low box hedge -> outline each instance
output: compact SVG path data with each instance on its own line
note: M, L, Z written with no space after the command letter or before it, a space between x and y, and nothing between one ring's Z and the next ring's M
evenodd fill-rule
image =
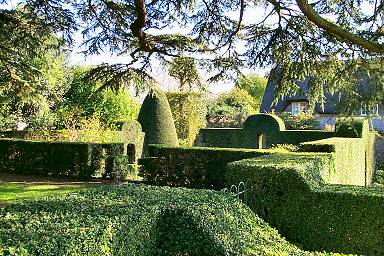
M384 217L382 213L382 207L384 203L384 189L380 187L371 187L344 185L333 185L324 183L321 172L325 170L332 172L334 168L332 158L332 153L292 153L290 154L278 154L262 156L254 159L246 159L228 164L226 175L226 181L228 187L241 181L245 183L248 199L247 203L253 211L279 230L286 239L302 245L304 249L312 250L362 254L367 255L384 255Z
M226 163L242 159L250 158L274 152L269 150L247 149L215 148L194 147L190 148L173 147L162 145L150 145L148 153L149 157L140 160L139 162L142 166L139 174L147 184L157 185L178 186L193 188L207 188L221 190L224 186L224 174Z
M313 253L304 251L289 243L272 228L239 201L220 192L131 185L116 185L91 189L84 192L0 207L0 255L62 255L133 255L137 256L148 255L232 255L329 255L325 253Z

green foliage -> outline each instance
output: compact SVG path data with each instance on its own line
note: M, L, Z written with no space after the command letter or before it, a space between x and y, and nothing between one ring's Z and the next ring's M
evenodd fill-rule
M0 139L0 161L2 164L0 168L0 172L16 174L23 174L61 177L88 178L100 176L105 170L104 165L105 159L107 155L118 155L123 153L125 145L116 143L114 144L76 143L66 142L44 142L20 140Z
M135 156L136 160L142 156L144 139L145 135L142 131L142 127L138 121L134 120L135 121L128 121L123 123L121 130L121 134L120 136L126 145L130 144L134 144Z
M332 185L326 184L322 174L335 172L332 154L308 153L303 154L291 153L289 154L274 154L252 159L248 159L228 164L226 174L227 186L243 181L246 185L246 191L252 186L252 196L247 204L254 212L277 228L287 239L302 245L306 250L321 250L370 255L383 255L383 232L380 228L384 222L381 210L384 198L383 188L358 186Z
M268 82L266 78L256 74L252 74L252 75L241 76L237 82L235 86L237 88L242 89L246 91L252 96L254 100L252 106L256 111L259 111L259 108L261 104L264 93L267 83Z
M146 183L156 185L179 186L194 188L207 188L220 190L224 187L223 172L227 163L238 160L262 155L272 153L271 151L250 149L236 149L214 148L202 148L194 147L190 148L170 147L158 145L151 145L149 148L149 157L142 159L139 163L143 166L139 173Z
M297 145L287 144L278 144L273 146L269 149L279 152L287 152L285 153L291 152L295 152L299 150L299 147Z
M103 99L101 103L97 108L97 112L101 120L106 126L111 127L118 121L125 121L138 119L137 118L139 112L140 106L136 101L129 93L127 90L122 89L116 92L109 90L102 93L103 95Z
M289 243L264 221L255 215L240 201L218 192L199 190L176 189L131 185L116 185L97 188L74 194L57 197L50 197L21 204L0 207L0 254L11 255L130 255L251 255L329 255L325 253L316 253L306 252Z
M23 67L8 67L11 74L1 73L6 67L2 61L0 64L0 129L16 129L16 124L22 122L30 129L46 129L54 125L55 119L54 112L61 103L63 99L63 95L67 87L66 81L67 77L67 69L65 66L65 58L62 52L62 48L58 39L52 37L45 40L38 53L27 53L20 49L17 51L17 46L14 46L16 51L15 55L23 56L23 60L19 60L16 56L11 60L13 64L20 61ZM27 72L26 69L33 69L33 74ZM1 56L5 52L0 52Z
M206 107L204 103L202 98L202 94L198 93L166 93L167 98L171 109L178 137L181 140L185 140L186 145L190 146L194 143L196 136L201 128L205 127L206 121Z
M140 180L140 177L138 175L138 165L134 163L132 163L127 155L116 155L112 156L108 156L105 161L105 166L106 164L105 170L107 170L103 174L103 178L121 181L122 180Z
M152 89L148 94L144 100L139 113L138 120L142 127L143 132L145 132L144 143L144 147L143 151L145 155L149 144L163 144L167 145L174 146L178 145L178 140L176 130L171 111L167 98L164 92L163 92L158 89Z
M193 58L187 57L181 56L183 57L178 57L174 58L172 62L169 64L168 69L169 75L175 78L179 84L179 91L182 92L186 91L191 92L193 91L193 87L196 86L199 91L203 90L204 86L202 82L197 69L196 64ZM188 86L188 88L184 87Z
M218 98L212 101L208 106L207 117L208 125L212 127L240 127L247 117L252 114L254 114L258 111L254 108L254 99L246 90L238 88L234 88L231 92L223 94Z
M323 91L341 91L346 97L355 96L360 100L367 95L375 100L382 99L384 77L382 73L381 56L384 51L380 29L383 25L383 19L376 18L382 14L381 6L370 1L322 1L313 6L306 1L279 1L272 3L266 1L256 2L249 0L240 1L232 5L229 0L215 1L209 4L201 4L197 1L170 1L165 4L161 1L148 3L120 2L107 2L100 0L95 0L91 9L87 2L67 1L56 1L54 5L46 1L29 0L28 2L16 1L25 4L21 22L13 13L17 10L2 10L1 15L5 52L13 50L12 45L24 44L36 50L47 32L63 35L67 42L71 42L71 34L77 28L81 30L84 40L85 53L89 55L110 52L118 55L131 54L131 62L127 64L102 65L96 68L95 77L103 79L106 85L113 85L132 82L137 73L148 79L153 63L167 64L176 56L193 56L199 66L203 67L211 73L210 81L235 77L241 72L242 68L275 67L282 70L283 75L278 81L278 95L286 94L297 88L296 81L308 76L310 87L309 93L311 105L318 100L323 101ZM271 14L257 17L243 24L243 14L252 12L260 4L264 4ZM372 79L368 90L358 90L360 79L358 73L363 73ZM172 24L177 24L182 29L171 32ZM244 51L238 49L238 45L246 46ZM283 14L280 10L296 10ZM329 21L322 17L333 17ZM366 65L373 61L375 65ZM170 32L164 33L166 27ZM2 0L6 4L9 0Z
M244 133L242 132L242 128L201 128L195 142L194 146L205 147L228 148L242 148L243 146L242 142L244 138ZM256 147L256 142L255 145ZM250 147L253 148L255 147Z
M348 137L357 138L362 137L364 133L368 132L369 128L367 119L359 117L341 117L337 119L335 131L335 136L342 137Z
M279 132L281 131L285 131L285 124L283 120L277 116L272 114L256 114L258 115L253 115L249 117L248 117L243 126L244 129L251 130L262 133L270 133L274 134Z
M73 74L72 81L69 89L65 95L65 102L58 111L59 113L59 126L67 128L78 127L85 123L87 119L95 118L95 117L100 119L102 126L111 128L115 128L116 122L136 119L139 111L139 105L126 89L120 88L119 90L113 91L109 89L101 91L96 91L103 85L86 79L86 75L90 68L78 66L72 69Z
M301 112L296 116L293 116L289 113L284 112L278 115L280 116L284 121L287 126L288 129L295 130L312 130L319 129L319 121L315 119L313 115L309 113L305 113Z
M373 183L374 185L383 186L384 186L384 171L381 165L381 167L376 170L375 171L373 178L374 178Z

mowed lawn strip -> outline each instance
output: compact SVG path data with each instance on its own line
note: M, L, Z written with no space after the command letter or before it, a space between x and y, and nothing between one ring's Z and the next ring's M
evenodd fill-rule
M17 203L25 200L34 199L45 197L76 192L92 187L99 186L108 182L95 180L91 181L77 181L64 179L45 177L27 176L23 176L0 173L0 204Z

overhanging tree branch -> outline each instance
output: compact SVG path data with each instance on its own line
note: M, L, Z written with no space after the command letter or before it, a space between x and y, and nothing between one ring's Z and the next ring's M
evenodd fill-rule
M295 0L298 6L305 16L316 25L321 28L325 30L329 33L335 36L342 41L351 43L361 47L367 50L372 53L377 53L384 54L384 45L379 43L368 40L358 36L347 30L342 28L335 24L325 19L318 14L312 7L307 0Z

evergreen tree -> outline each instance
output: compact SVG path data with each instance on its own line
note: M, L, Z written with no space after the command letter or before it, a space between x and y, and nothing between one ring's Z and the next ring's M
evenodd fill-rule
M97 54L107 50L120 55L127 54L127 63L100 66L91 73L90 78L102 78L106 86L119 85L129 80L136 79L135 85L142 84L143 79L150 79L151 64L155 58L164 64L182 56L193 57L199 66L211 72L210 82L220 79L232 78L241 71L241 67L271 67L281 70L281 75L278 79L277 95L282 96L291 90L297 89L296 81L309 76L311 104L316 100L322 100L323 91L345 91L353 95L360 92L355 88L359 79L356 75L358 69L375 78L370 86L380 88L373 97L379 97L383 91L383 78L381 74L384 49L383 39L384 11L382 2L366 0L339 1L273 0L200 0L196 1L164 0L144 2L144 0L116 1L95 0L89 1L47 1L27 0L22 2L27 10L22 17L28 26L22 26L11 12L2 9L0 17L5 35L14 27L24 29L17 38L21 40L24 34L38 39L34 41L23 40L36 45L44 28L61 33L66 41L70 41L72 32L81 24L86 54ZM165 27L176 28L174 33L164 33ZM25 28L36 28L37 34ZM10 73L6 67L1 71ZM263 14L258 8L265 9ZM16 44L16 40L9 45Z

